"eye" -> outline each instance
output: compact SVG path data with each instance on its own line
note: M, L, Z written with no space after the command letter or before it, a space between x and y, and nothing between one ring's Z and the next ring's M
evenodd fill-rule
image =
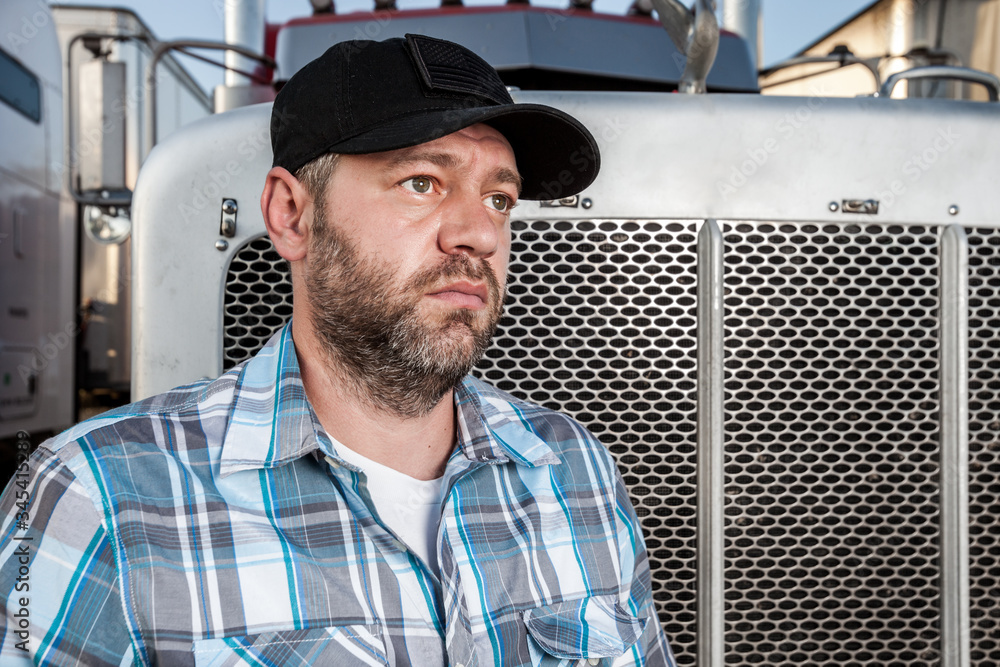
M509 196L502 194L491 194L486 199L488 205L497 211L505 213L510 211L513 206L512 200Z
M420 194L424 194L430 192L433 186L432 180L426 176L416 176L406 180L401 183L403 187Z

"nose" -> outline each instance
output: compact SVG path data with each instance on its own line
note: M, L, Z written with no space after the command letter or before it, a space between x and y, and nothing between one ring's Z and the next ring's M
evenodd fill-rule
M438 244L441 250L448 254L464 253L473 258L488 258L497 252L505 225L487 211L478 193L461 193L453 192L439 209L441 219L438 231Z

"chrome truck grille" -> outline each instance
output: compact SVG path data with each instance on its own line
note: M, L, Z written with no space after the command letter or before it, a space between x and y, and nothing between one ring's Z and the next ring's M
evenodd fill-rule
M939 511L938 228L726 222L723 226L725 269L725 633L727 665L937 665L940 661ZM608 221L515 221L507 310L493 344L475 371L504 390L577 417L616 455L647 538L659 615L682 666L696 663L696 236L700 222ZM970 229L970 497L972 663L984 666L1000 663L1000 257L1000 230ZM227 368L251 356L290 315L291 293L286 266L264 236L237 251L226 279L223 345Z

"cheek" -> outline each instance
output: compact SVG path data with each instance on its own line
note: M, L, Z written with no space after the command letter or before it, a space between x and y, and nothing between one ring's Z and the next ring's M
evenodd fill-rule
M509 265L509 259L510 255L509 244L507 244L499 251L492 256L488 261L493 270L501 289L506 285L507 273Z

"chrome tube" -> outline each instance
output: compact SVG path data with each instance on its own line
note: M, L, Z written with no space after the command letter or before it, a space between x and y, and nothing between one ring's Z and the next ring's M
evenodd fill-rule
M228 44L242 47L256 53L264 53L265 25L265 0L224 0L224 41ZM235 51L226 51L225 56L225 64L227 68L225 75L225 86L238 86L252 84L252 80L239 71L251 71L258 63Z
M723 0L722 15L722 27L739 35L746 41L751 57L754 69L759 69L762 58L762 33L760 29L760 0Z
M963 226L952 224L943 229L940 245L940 446L940 481L941 667L969 667L970 663L969 509L968 504L969 485L968 382L969 335L968 244Z
M716 220L707 219L698 234L697 303L697 382L698 402L697 415L697 658L699 667L723 667L725 663L724 610L724 399L723 238Z

